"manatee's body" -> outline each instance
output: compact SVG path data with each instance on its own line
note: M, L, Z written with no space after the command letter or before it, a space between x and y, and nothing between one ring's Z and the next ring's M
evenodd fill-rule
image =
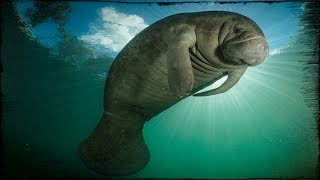
M107 175L115 176L132 174L142 169L148 163L150 156L149 151L143 139L143 126L145 122L186 97L211 84L227 74L228 78L222 86L214 90L198 94L203 96L221 93L226 91L234 85L245 71L247 67L259 64L264 60L268 52L268 48L262 32L253 21L241 15L228 12L213 12L189 13L174 15L161 20L150 26L140 33L126 45L116 58L111 67L106 81L105 92L105 111L101 120L93 132L81 146L81 157L87 166L97 172ZM249 28L251 33L239 35L232 29L236 23ZM235 35L232 35L233 30Z

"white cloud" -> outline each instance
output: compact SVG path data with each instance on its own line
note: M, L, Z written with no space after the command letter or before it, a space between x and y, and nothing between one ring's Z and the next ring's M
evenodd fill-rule
M274 49L268 54L271 56L278 54L281 54L282 53L282 49Z
M99 24L95 24L91 25L89 33L80 37L80 39L93 44L101 45L106 48L114 52L118 52L137 34L142 30L148 26L144 21L144 19L136 15L130 15L119 12L113 7L105 7L100 10Z
M269 52L269 56L271 56L283 53L283 52L292 46L292 42L291 42L286 45L282 47L278 48L276 48L272 50Z

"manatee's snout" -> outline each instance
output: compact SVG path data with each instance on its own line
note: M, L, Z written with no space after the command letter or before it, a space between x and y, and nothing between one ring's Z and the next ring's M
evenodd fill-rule
M253 66L261 64L265 59L269 53L269 49L268 45L266 41L263 37L251 37L246 39L237 41L231 41L227 43L222 46L223 55L226 60L237 64L248 64L249 66Z

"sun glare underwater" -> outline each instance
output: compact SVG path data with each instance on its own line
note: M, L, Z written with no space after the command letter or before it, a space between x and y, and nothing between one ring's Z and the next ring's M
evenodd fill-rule
M113 60L125 45L138 33L156 21L173 14L188 12L213 11L228 11L240 13L254 20L263 31L269 44L269 55L262 65L249 68L237 84L226 93L204 97L189 97L176 104L147 122L144 127L144 137L151 153L151 159L145 168L129 178L249 178L266 177L270 178L287 177L302 177L311 178L317 175L318 141L316 129L316 118L301 92L305 82L302 60L309 58L304 54L311 48L301 43L308 40L301 32L308 31L300 18L306 9L306 3L300 2L274 3L188 3L161 5L154 3L149 4L93 2L63 2L54 9L39 8L34 1L22 1L16 0L2 7L2 62L4 70L1 77L3 98L2 133L4 141L5 175L32 176L43 176L102 177L84 166L78 156L78 145L95 127L100 120L103 109L103 91L106 76ZM204 90L212 89L223 83L225 77Z

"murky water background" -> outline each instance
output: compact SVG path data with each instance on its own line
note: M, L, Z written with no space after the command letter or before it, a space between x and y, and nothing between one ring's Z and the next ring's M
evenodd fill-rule
M316 120L301 91L304 73L302 59L308 58L304 53L311 48L304 45L303 41L309 38L298 33L291 41L287 47L277 54L269 57L262 65L249 69L237 85L226 93L205 98L189 97L155 117L145 125L144 136L151 153L151 158L147 167L133 177L176 178L239 178L262 177L315 177L318 154L316 127ZM79 159L77 152L78 145L92 130L98 122L103 110L103 101L104 75L113 59L105 55L78 65L66 57L60 55L31 36L24 24L20 21L12 6L3 10L1 57L4 71L1 78L3 97L2 134L4 140L5 170L6 175L77 176L100 176L86 168ZM80 58L80 54L74 56Z

